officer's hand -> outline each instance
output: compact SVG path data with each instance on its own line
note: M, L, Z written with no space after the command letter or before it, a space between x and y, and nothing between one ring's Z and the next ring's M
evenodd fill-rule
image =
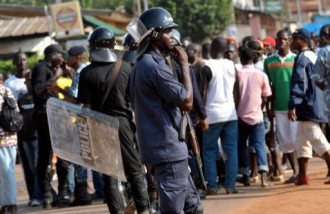
M174 46L173 50L173 54L172 55L175 61L179 64L183 66L189 65L188 64L188 57L184 49L182 48L184 47L178 46Z

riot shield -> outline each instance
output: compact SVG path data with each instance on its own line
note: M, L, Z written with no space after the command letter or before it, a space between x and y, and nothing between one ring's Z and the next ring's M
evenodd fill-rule
M87 167L100 172L117 178L120 180L126 181L123 166L118 132L119 122L117 118L106 115L99 112L55 98L50 98L47 102L47 114L51 140L53 151L61 158L70 162Z

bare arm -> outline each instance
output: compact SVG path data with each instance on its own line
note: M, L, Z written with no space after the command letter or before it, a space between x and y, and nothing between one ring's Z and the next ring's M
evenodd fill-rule
M212 77L212 73L209 67L208 66L204 66L201 72L202 81L201 86L201 92L204 103L206 103L207 97L207 92L209 84L209 82Z

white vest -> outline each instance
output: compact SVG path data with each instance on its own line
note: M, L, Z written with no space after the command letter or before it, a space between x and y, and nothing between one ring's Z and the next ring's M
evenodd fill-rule
M233 91L236 77L235 72L235 68L233 62L229 60L225 59L211 59L204 62L211 69L212 73L212 77L209 83L208 90L207 89L206 109L207 117L210 124L235 120L237 120L237 115L234 100Z

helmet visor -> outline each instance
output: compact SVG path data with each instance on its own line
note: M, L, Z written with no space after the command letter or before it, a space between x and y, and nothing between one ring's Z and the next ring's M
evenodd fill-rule
M138 44L155 29L153 28L152 28L148 30L147 29L143 23L142 23L140 19L136 18L137 19L134 19L128 24L126 28L127 30L132 36L135 40L137 44Z

